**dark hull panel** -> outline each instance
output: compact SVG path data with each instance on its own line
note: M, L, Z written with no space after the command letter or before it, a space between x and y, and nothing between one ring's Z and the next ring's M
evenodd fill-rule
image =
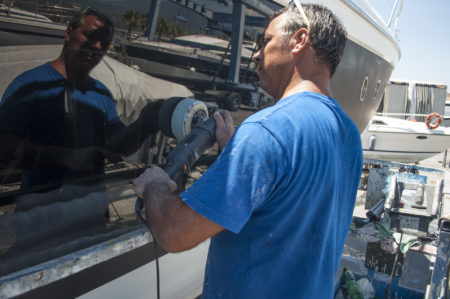
M331 80L331 87L333 95L339 102L343 109L353 120L357 125L361 133L367 125L374 114L380 103L384 92L384 89L391 75L393 68L388 62L355 42L348 40L346 44L345 52L340 64ZM368 84L363 100L361 100L361 90L366 77Z
M24 21L18 22L12 18L0 16L0 46L7 46L30 45L49 45L62 44L65 31L65 26L45 23L34 21Z

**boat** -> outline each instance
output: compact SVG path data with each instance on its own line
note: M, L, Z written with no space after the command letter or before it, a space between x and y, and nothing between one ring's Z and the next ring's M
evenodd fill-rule
M115 298L131 297L136 298L157 298L159 291L164 298L195 298L201 295L204 269L208 247L208 240L191 250L180 254L167 254L156 245L147 228L135 214L136 196L133 191L131 182L145 167L139 166L115 171L93 181L88 178L54 190L23 194L16 191L0 192L0 259L0 297L20 296L42 298L48 297ZM316 0L308 2L326 5L341 19L348 32L348 40L342 61L332 79L332 92L341 105L362 131L374 114L381 100L383 90L400 56L400 50L391 30L365 0L334 0L322 1ZM100 202L108 201L109 217L107 221L88 226L88 219L83 218L93 213L102 214L101 206L95 206L95 198ZM79 212L75 209L69 210L81 214L80 219L71 217L73 213L62 214L60 202L46 202L50 198L63 199L69 205L81 202L86 208ZM21 219L30 219L42 212L47 216L41 224L49 229L44 237L30 233L40 229L33 221L22 223ZM38 199L47 203L20 211L14 211L18 202L34 202ZM16 45L3 54L5 66L19 52ZM244 0L246 5L261 10L265 1ZM288 1L270 1L270 11L286 6ZM224 58L211 50L197 50L197 54L206 51L214 61ZM195 75L198 71L181 66L176 67L184 72L181 76ZM168 64L155 61L161 69L170 69ZM38 64L35 57L29 57L30 63ZM35 56L41 56L43 51L36 51ZM170 57L184 56L179 52ZM144 47L145 41L135 43ZM149 56L141 60L150 62ZM36 38L35 43L42 46ZM159 45L152 44L157 50Z
M332 93L346 112L355 122L361 131L366 127L381 101L384 89L388 82L396 63L400 58L400 50L391 30L386 24L366 1L336 1L309 1L313 3L324 4L331 8L343 22L348 32L348 39L342 60L331 81ZM208 41L203 42L194 36L190 36L175 43L160 43L151 41L137 40L126 44L126 50L132 62L138 65L140 69L156 76L160 76L165 79L182 82L192 89L203 91L213 88L212 84L222 84L222 88L227 88L226 74L227 68L221 68L219 64L222 58L215 53L202 55L205 51L198 46L205 48ZM245 64L241 64L241 81L247 68ZM288 1L274 1L279 4L279 9L289 2Z
M66 26L52 21L51 19L42 14L21 9L10 5L0 4L0 45L5 46L30 45L43 45L62 44L63 39Z
M450 127L439 126L433 129L428 127L426 122L414 121L391 117L379 115L375 115L367 127L361 135L364 157L370 159L374 159L392 161L406 163L415 163L445 151L450 147Z
M41 14L31 12L13 7L11 4L9 5L3 4L0 4L0 15L5 16L7 16L15 19L32 20L38 21L41 22L52 23L51 19Z
M229 67L230 46L230 42L213 36L203 35L185 35L171 40L171 42L157 42L139 39L124 43L127 55L131 57L132 63L137 65L141 70L154 76L180 83L196 90L206 90L212 88L212 84L221 85L225 85ZM241 78L243 82L256 82L257 77L254 65L251 61L252 52L244 48L243 62L246 64L241 67Z

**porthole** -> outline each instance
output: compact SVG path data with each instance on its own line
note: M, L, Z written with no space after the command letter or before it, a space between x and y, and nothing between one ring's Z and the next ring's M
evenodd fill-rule
M385 83L383 89L382 90L381 99L383 99L385 95L387 84L388 83Z
M379 80L378 80L375 90L373 100L375 101L377 98L378 94L381 81Z
M361 88L360 99L362 102L364 99L367 91L368 85L368 77L366 76L364 80Z

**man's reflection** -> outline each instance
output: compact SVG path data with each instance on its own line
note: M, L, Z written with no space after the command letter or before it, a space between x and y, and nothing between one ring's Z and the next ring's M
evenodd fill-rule
M104 158L116 161L136 151L147 136L154 133L158 130L156 117L160 102L152 103L142 111L138 120L127 127L121 121L116 111L111 93L103 84L89 76L90 71L98 64L111 44L114 30L114 25L107 17L89 8L73 18L67 27L64 38L65 42L60 56L55 60L21 74L9 85L0 103L0 167L5 168L22 169L21 189L25 189L37 185L59 183L75 177L100 174L104 172Z

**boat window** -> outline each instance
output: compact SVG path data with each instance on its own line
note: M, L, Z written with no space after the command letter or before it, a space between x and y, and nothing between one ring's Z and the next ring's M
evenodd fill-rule
M380 120L374 120L373 119L372 124L377 125L388 125L386 123Z
M380 86L381 80L378 80L376 85L373 99L375 101L377 98Z
M361 89L360 95L360 99L362 102L365 98L368 87L368 77L365 77L365 78L362 84Z
M111 31L107 24L96 30L86 21L78 28L71 28L70 37L84 36L86 43L74 38L63 45L67 24L75 15L85 11L86 6L57 1L18 0L1 2L0 7L0 134L0 277L99 243L134 230L142 225L135 213L136 196L133 191L132 181L149 166L164 166L168 154L180 140L162 134L158 118L159 108L171 98L194 98L205 103L205 110L210 114L219 107L230 110L236 126L251 114L274 103L273 98L258 86L257 71L251 58L256 50L257 39L264 31L267 19L258 12L246 9L251 24L246 25L237 85L231 90L227 80L230 67L232 7L225 1L210 1L204 5L189 1L161 1L154 31L147 30L149 5L147 1L136 1L126 5L109 3L107 8L99 1L88 1L91 8L107 15L115 26L114 37L102 60L95 66L103 47L109 43ZM213 147L202 157L189 174L178 178L179 191L183 190L202 174L217 156L217 147ZM62 50L69 59L61 65ZM147 32L152 32L150 41Z

